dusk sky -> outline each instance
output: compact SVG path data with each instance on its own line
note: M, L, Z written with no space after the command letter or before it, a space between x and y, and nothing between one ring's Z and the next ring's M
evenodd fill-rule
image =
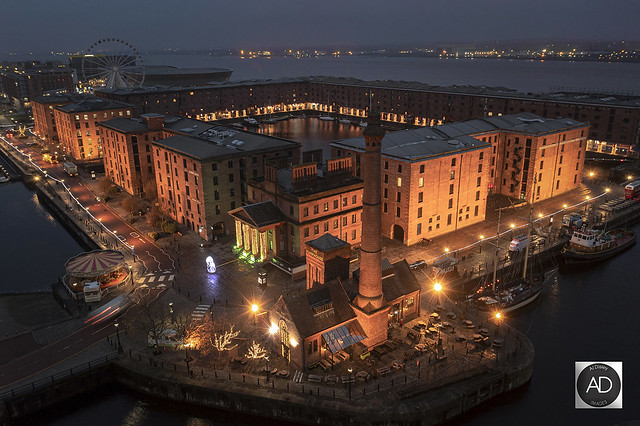
M218 48L231 47L252 48L290 46L416 44L438 41L475 41L513 39L561 39L626 40L640 39L640 27L636 24L640 12L640 2L627 0L585 0L581 1L557 0L520 1L506 0L464 1L387 0L351 1L317 0L313 1L255 0L222 1L113 0L106 2L68 0L44 1L3 1L0 31L0 52L35 52L83 50L100 38L117 37L128 41L140 49L173 48Z

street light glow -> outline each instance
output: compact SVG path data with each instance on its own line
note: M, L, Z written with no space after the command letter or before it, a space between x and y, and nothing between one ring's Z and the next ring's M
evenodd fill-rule
M272 335L273 335L279 331L279 327L274 323L272 323L269 329L269 333Z
M449 252L449 248L446 248L444 249L447 254Z
M567 208L569 206L567 204L563 204L563 208Z
M440 292L442 290L442 286L441 284L436 282L433 287L433 288L436 292Z
M589 173L589 177L592 177L596 174L592 171L590 172Z
M512 229L515 228L515 224L513 223L511 223L510 226Z
M608 193L610 192L610 188L605 188L605 192Z
M252 312L254 312L254 313L258 311L258 305L256 304L252 304L251 307Z
M500 320L502 316L501 312L496 312L495 317L495 318L499 320L499 318Z

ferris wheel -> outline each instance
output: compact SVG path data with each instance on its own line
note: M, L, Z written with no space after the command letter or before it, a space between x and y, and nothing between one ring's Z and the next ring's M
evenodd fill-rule
M93 43L86 52L82 61L82 72L85 83L94 86L101 86L109 88L132 88L139 87L143 84L145 75L143 59L137 49L127 42L119 39L111 38L106 38Z

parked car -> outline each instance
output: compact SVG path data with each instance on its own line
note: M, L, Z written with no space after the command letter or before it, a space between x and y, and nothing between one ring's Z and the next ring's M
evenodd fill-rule
M176 330L171 329L164 330L156 337L151 330L148 334L148 346L152 347L156 347L156 343L158 348L178 348L181 344L181 339L178 338L178 334Z

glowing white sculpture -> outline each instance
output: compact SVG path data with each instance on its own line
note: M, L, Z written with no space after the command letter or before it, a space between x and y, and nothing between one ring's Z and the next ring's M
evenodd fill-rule
M209 255L206 259L207 272L211 274L215 273L216 271L216 266L214 261L212 257L210 256Z

